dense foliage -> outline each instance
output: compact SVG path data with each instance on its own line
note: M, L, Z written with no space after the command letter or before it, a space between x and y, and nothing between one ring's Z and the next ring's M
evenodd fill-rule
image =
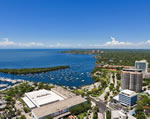
M101 50L95 49L96 50L88 49L84 50L86 49L81 49L79 50L72 50L62 51L61 53L75 54L91 54L95 55L96 54L100 54L101 52Z
M150 98L148 96L144 95L139 98L141 99L137 101L136 111L135 109L136 115L134 115L138 118L136 119L146 119L146 115L145 115L144 111L149 110L150 112Z
M150 86L150 79L145 79L147 78L143 79L143 86Z
M93 111L94 112L93 115L93 119L98 119L98 107L96 106Z
M90 103L84 103L77 105L71 108L70 111L72 114L77 115L81 113L82 113L86 112L90 109L91 105Z
M136 59L137 60L141 60L145 59L146 60L150 63L150 50L122 50L118 49L120 50L104 50L104 53L102 53L100 59L99 57L97 62L101 64L119 65L132 66L136 65L135 64Z
M106 119L111 119L111 113L108 109L106 112Z
M22 84L21 84L17 86L11 88L6 92L8 96L13 97L17 97L15 98L23 96L24 93L29 92L34 90L34 87L28 84L29 83L24 83Z
M57 70L69 68L71 66L66 65L68 66L58 66L54 67L42 68L31 68L17 69L0 69L0 72L6 73L17 74L27 74L32 73L30 74L36 73L47 72Z

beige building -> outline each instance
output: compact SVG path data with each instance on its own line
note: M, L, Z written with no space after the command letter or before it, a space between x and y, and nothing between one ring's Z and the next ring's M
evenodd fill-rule
M128 89L136 92L140 92L142 90L142 86L143 76L142 70L138 69L123 69L121 72L121 88L124 89Z

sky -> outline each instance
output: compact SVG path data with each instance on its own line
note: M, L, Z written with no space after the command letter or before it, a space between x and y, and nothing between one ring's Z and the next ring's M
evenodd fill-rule
M0 0L0 48L64 48L128 48L132 49L137 48L150 49L150 0Z

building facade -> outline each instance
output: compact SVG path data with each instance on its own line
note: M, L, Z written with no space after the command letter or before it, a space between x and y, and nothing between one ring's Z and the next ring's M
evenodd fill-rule
M125 69L121 71L121 88L124 89L128 89L133 91L140 92L142 90L142 86L143 76L142 70L138 69Z
M132 106L136 104L137 99L137 95L134 91L128 90L124 90L120 92L119 96L119 100L121 104L128 106Z
M143 71L141 72L147 73L148 71L148 62L146 60L142 60L140 61L136 61L135 64L135 68L137 69L141 69Z

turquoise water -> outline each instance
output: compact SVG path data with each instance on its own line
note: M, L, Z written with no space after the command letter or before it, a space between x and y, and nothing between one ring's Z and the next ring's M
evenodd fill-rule
M40 82L51 83L59 85L72 86L79 87L83 85L86 85L94 83L94 81L92 78L90 73L93 69L95 65L95 59L93 55L82 55L70 54L66 54L60 53L60 49L55 50L49 49L37 49L27 50L21 49L23 50L18 49L20 50L0 50L0 68L30 68L43 67L47 67L65 65L70 65L71 67L72 68L62 70L44 73L34 74L20 75L16 75L0 73L0 77L4 77L14 79L22 79L32 81Z

